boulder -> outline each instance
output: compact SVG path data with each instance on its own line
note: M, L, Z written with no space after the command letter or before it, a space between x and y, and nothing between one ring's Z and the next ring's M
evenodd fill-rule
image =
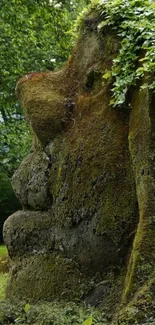
M4 236L8 249L11 262L10 277L7 288L7 297L13 301L25 300L32 302L43 300L63 299L67 300L78 299L92 305L103 305L107 315L113 315L121 309L121 315L127 315L131 308L132 314L136 308L137 316L140 309L149 310L154 290L155 230L155 180L154 167L155 151L154 138L155 112L153 108L153 97L147 89L140 90L140 85L135 86L131 94L131 109L121 108L112 109L109 105L111 94L111 84L103 80L102 76L111 68L113 60L119 51L119 39L113 30L104 29L99 33L97 27L101 19L94 11L85 17L79 39L70 59L60 71L31 73L20 79L17 85L17 94L31 128L34 138L31 153L25 159L13 177L14 190L23 207L22 211L17 212L7 219L4 228Z

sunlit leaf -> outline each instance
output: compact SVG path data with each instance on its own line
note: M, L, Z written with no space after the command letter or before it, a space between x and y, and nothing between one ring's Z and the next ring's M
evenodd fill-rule
M112 74L112 72L111 71L107 71L103 76L103 79L107 79L106 80L110 78L111 78Z
M83 322L83 325L92 325L93 323L93 318L91 317L89 318Z
M24 307L25 314L26 312L27 314L30 309L30 304L28 302Z

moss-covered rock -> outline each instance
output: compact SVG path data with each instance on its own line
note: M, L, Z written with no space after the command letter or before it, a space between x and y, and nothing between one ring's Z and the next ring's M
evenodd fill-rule
M110 322L116 310L122 315L127 315L127 309L131 311L130 316L122 316L122 324L132 324L131 319L140 323L144 318L144 313L139 314L140 306L138 300L145 287L144 305L149 314L150 306L147 299L150 288L154 270L155 247L154 232L155 199L154 162L154 125L153 100L147 90L141 91L138 85L131 94L131 112L125 108L121 110L111 110L109 104L111 95L109 82L103 82L102 77L109 69L119 49L118 37L108 29L98 34L97 27L99 20L96 14L91 15L84 20L80 38L71 58L60 72L31 73L20 80L17 86L17 94L25 110L25 114L35 135L35 139L32 151L22 164L13 177L13 186L24 208L10 217L5 223L4 236L11 260L10 278L7 289L7 297L13 300L26 299L30 301L59 299L81 299L90 304L104 306Z
M49 158L46 153L40 150L36 151L29 154L23 161L19 168L15 173L12 178L12 184L14 191L16 195L23 207L27 208L31 208L35 210L40 210L42 209L47 210L51 203L52 197L49 192L48 187L48 178L50 162Z

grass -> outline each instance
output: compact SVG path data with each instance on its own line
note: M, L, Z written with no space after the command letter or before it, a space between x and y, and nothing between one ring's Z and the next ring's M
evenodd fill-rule
M7 282L8 275L9 274L5 273L6 274L0 273L0 302L4 300L5 298L5 290Z
M9 268L8 257L8 253L7 249L5 245L0 245L0 277L1 275L2 274L7 273Z
M6 256L7 256L8 252L7 253L7 249L5 245L0 245L0 258Z

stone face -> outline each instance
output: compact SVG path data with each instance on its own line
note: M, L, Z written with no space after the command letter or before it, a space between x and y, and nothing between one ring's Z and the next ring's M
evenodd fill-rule
M110 86L107 81L103 84L102 75L110 68L119 48L118 38L110 32L99 34L96 27L97 20L88 23L87 18L81 31L81 36L71 58L59 72L48 72L32 73L22 78L17 85L17 93L25 111L25 117L29 121L34 137L33 149L13 176L13 187L24 209L11 216L6 222L4 228L4 236L12 263L7 291L7 296L13 300L25 299L31 301L35 301L43 299L50 300L55 298L68 299L80 298L91 304L103 301L107 312L114 312L119 302L128 302L142 283L150 279L152 268L154 241L154 191L155 187L153 167L154 155L153 135L152 126L155 118L151 115L150 94L143 94L138 87L133 92L131 112L124 110L113 109L109 108L110 96Z

